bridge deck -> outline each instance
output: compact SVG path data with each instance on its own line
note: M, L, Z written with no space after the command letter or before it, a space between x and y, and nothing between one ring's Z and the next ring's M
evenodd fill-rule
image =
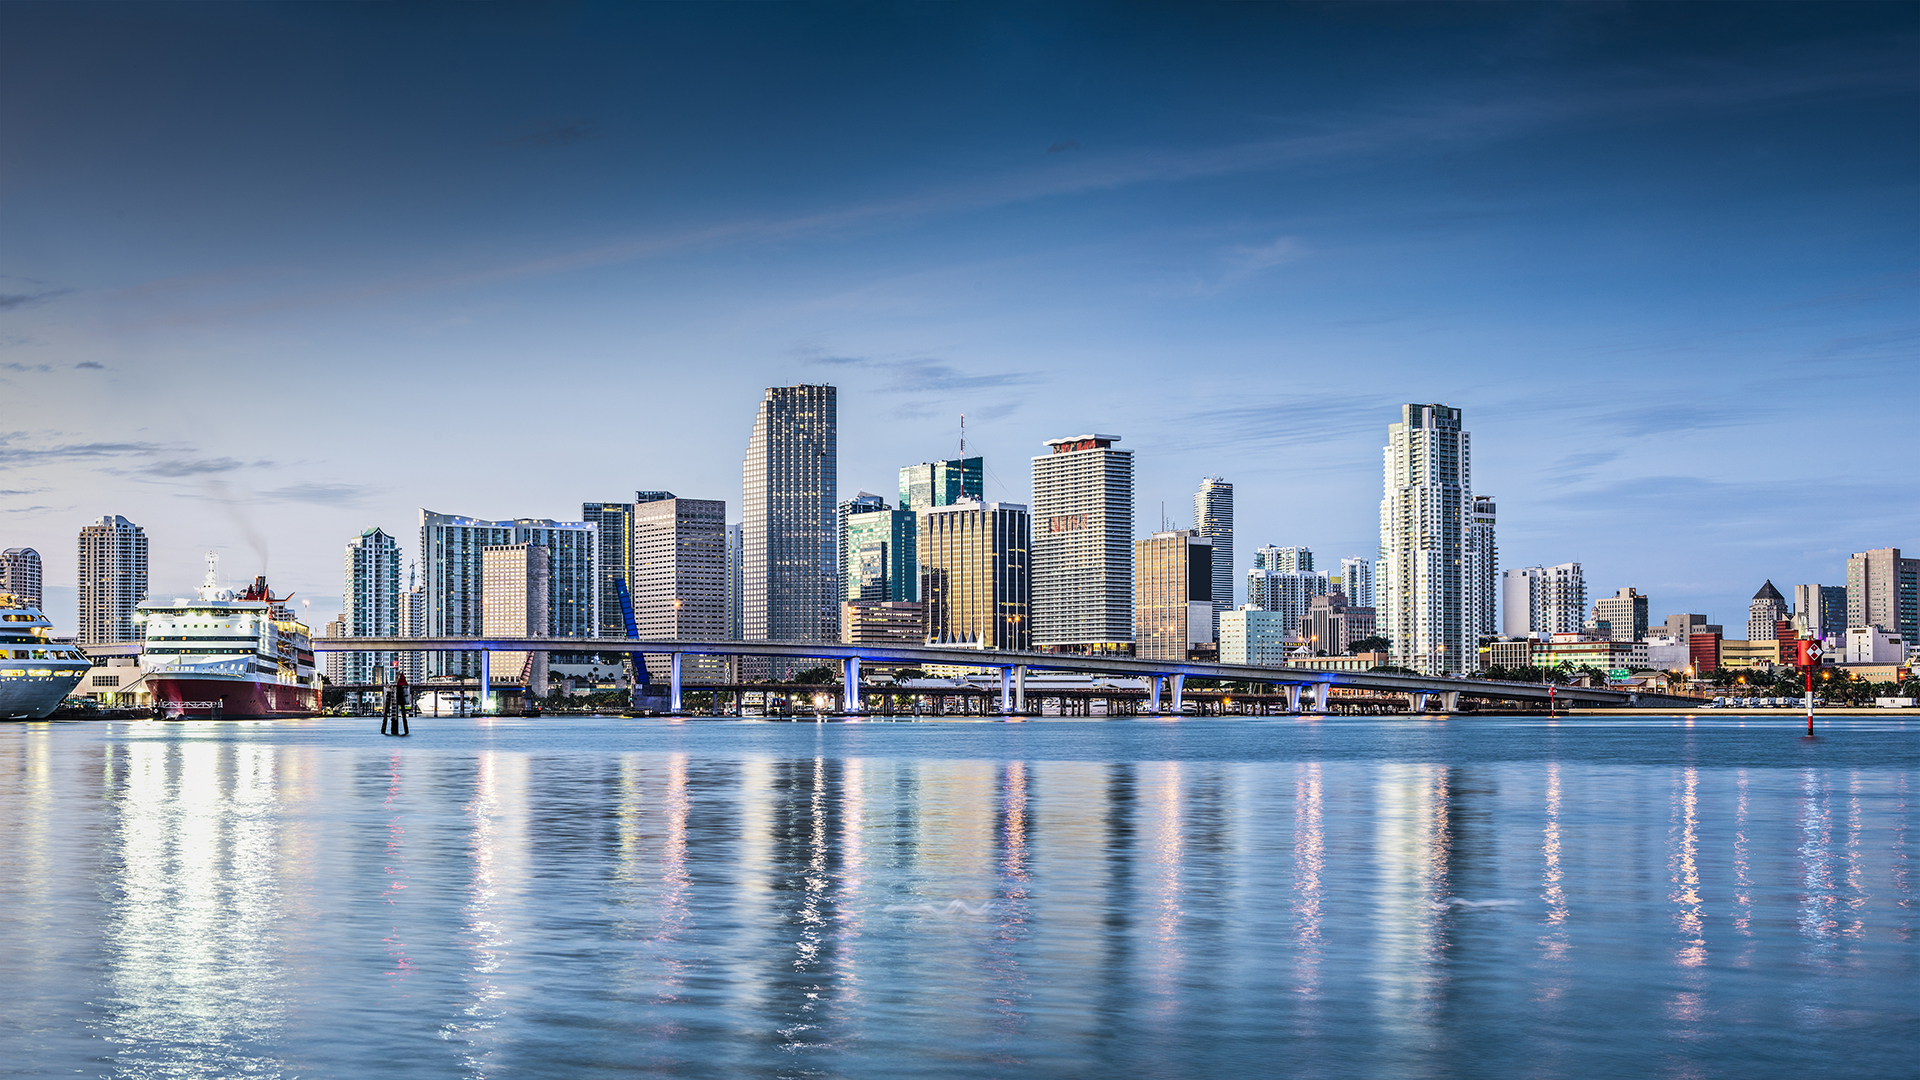
M480 651L538 651L743 656L803 660L827 660L1050 670L1139 677L1174 676L1285 685L1341 687L1392 693L1449 694L1491 700L1627 706L1631 705L1693 707L1706 699L1635 691L1382 672L1325 672L1289 668L1050 653L967 649L905 644L877 646L811 642L638 640L601 638L487 637L389 638L314 638L316 652L349 651L463 652Z

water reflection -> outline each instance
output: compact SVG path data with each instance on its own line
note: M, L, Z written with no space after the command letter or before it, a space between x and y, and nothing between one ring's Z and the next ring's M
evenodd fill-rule
M1165 757L1163 739L1204 737L1205 726L1027 724L966 744L973 756L930 754L925 729L627 725L580 733L495 724L408 744L309 740L270 726L165 725L72 748L24 733L0 742L0 860L10 1008L60 1070L124 1076L278 1075L579 1076L643 1073L776 1076L1473 1075L1615 1075L1797 1075L1824 1059L1800 1050L1842 1033L1905 1023L1912 960L1908 773L1871 767L1713 767L1702 730L1681 766L1581 762L1555 750L1570 729L1524 728L1519 753L1449 762L1441 742L1382 761L1380 741L1440 735L1326 722L1285 737L1314 740L1276 761ZM1847 1046L1855 1073L1892 1075L1872 1046ZM1096 735L1132 749L1093 761L1071 755Z

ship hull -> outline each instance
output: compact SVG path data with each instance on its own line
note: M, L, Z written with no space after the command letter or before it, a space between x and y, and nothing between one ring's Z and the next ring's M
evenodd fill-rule
M19 677L0 679L0 720L42 719L54 712L81 681L88 668L59 672L52 676L25 678Z
M152 693L156 715L172 718L263 719L309 716L320 712L319 688L244 678L201 675L178 675L157 672L147 675L147 684Z

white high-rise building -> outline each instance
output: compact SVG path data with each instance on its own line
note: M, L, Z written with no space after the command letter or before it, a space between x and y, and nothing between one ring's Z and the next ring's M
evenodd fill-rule
M1586 592L1581 564L1572 562L1549 567L1536 566L1510 569L1502 574L1502 610L1501 631L1506 637L1520 638L1532 634L1545 635L1581 631L1586 609Z
M418 563L409 563L406 589L401 598L400 611L400 637L425 637L425 613L426 609L425 590L418 584ZM425 654L417 650L398 653L400 669L411 684L420 682L425 674Z
M1256 549L1254 557L1254 568L1285 573L1311 573L1314 569L1314 558L1310 548L1300 546L1286 547L1267 545Z
M1197 533L1212 540L1212 640L1218 641L1220 615L1234 609L1234 522L1233 485L1217 475L1203 478L1194 497L1194 520Z
M1247 608L1277 613L1281 620L1279 624L1283 633L1290 636L1297 634L1315 596L1329 595L1332 590L1330 575L1309 571L1295 572L1256 567L1247 573Z
M426 637L482 635L484 548L491 546L530 544L542 548L548 561L546 579L549 595L545 610L552 637L597 638L600 624L598 558L599 524L527 518L490 521L436 513L421 509L421 565L425 568L424 595ZM427 675L477 675L479 659L471 652L435 652L427 655Z
M1498 571L1498 552L1495 534L1496 505L1493 497L1476 495L1472 499L1467 548L1468 584L1473 613L1472 629L1476 650L1481 639L1496 636L1499 632L1501 600L1501 583Z
M7 549L0 553L0 594L9 594L36 608L43 607L43 585L42 562L36 550L28 547Z
M378 527L366 530L346 544L344 563L344 587L341 619L349 637L397 637L401 631L399 581L400 552L397 542ZM387 670L398 656L392 651L343 653L343 681L361 684L375 682L374 670Z
M1360 556L1341 559L1342 592L1346 595L1350 606L1370 608L1374 607L1375 587L1375 567L1374 560Z
M1047 441L1051 453L1033 458L1032 553L1033 646L1038 649L1062 652L1130 652L1133 647L1133 523L1134 493L1132 452L1113 448L1119 436L1091 434Z
M79 535L78 590L79 611L76 639L80 645L133 641L143 636L143 626L133 621L137 605L148 598L148 542L142 528L118 515L108 515L82 528Z
M826 384L767 388L757 412L743 466L741 585L741 632L743 640L839 641L839 584L835 495L837 487L837 390Z
M1393 664L1428 674L1461 673L1477 669L1478 651L1469 548L1471 500L1470 435L1462 428L1461 410L1438 404L1403 405L1402 420L1389 426L1389 441L1384 450L1384 495L1380 511L1381 563L1375 603L1378 631L1389 638Z

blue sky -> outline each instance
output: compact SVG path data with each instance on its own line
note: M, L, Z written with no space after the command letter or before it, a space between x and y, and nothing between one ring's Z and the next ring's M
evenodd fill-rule
M1043 440L1097 429L1136 451L1140 529L1187 519L1198 478L1216 472L1236 482L1243 567L1258 543L1307 544L1326 560L1375 550L1383 438L1402 401L1461 406L1474 439L1475 489L1499 498L1502 565L1582 561L1593 596L1631 584L1652 595L1653 616L1695 610L1734 626L1759 583L1840 582L1848 551L1920 544L1912 482L1920 237L1920 7L1893 4L1088 7L705 5L432 7L92 4L0 6L0 365L0 545L42 550L55 618L71 629L76 530L106 512L148 529L156 595L191 588L209 548L236 579L261 571L312 601L316 621L338 609L342 544L370 525L417 544L417 511L577 518L580 503L658 487L739 505L739 465L761 387L808 380L841 387L840 489L891 493L898 466L953 454L961 412L995 497L1024 501Z

